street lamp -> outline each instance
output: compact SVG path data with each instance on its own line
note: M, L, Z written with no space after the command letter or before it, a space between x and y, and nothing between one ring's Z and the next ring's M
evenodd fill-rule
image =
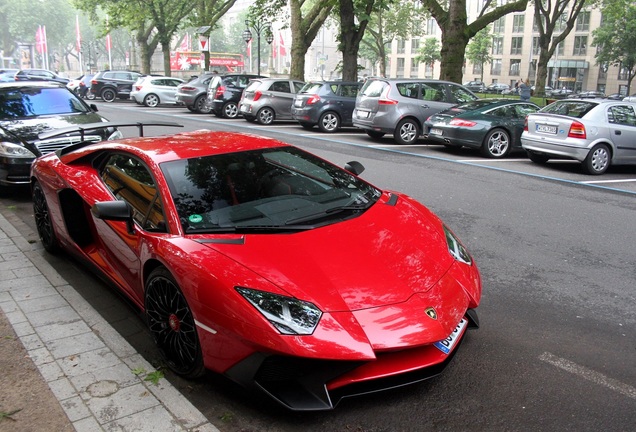
M253 28L256 33L257 37L257 60L258 64L257 69L257 74L260 75L260 69L261 65L260 56L261 52L260 47L260 43L261 33L264 29L266 32L266 40L269 45L273 42L273 35L270 23L256 22L250 22L249 20L245 20L246 29L244 30L242 35L245 42L248 43L252 40L252 32L250 31L250 27Z

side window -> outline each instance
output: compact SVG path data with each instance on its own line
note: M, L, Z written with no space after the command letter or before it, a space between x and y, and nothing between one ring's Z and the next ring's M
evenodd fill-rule
M524 104L520 104L515 106L515 109L517 113L517 117L523 119L529 114L534 113L538 111L538 107L534 106L535 105Z
M300 82L293 82L294 89L294 93L299 93L304 86L304 83Z
M162 203L157 190L155 182L146 166L139 160L131 156L123 154L116 154L110 157L100 172L100 176L108 188L117 199L127 202L133 208L133 219L143 230L166 232L166 226Z
M631 106L612 106L608 111L608 120L610 123L631 126L636 126L636 116L634 110Z
M291 93L291 89L290 85L288 81L276 81L278 82L273 82L270 88L271 91L273 91Z
M463 103L475 100L477 98L463 87L457 85L451 84L449 87L450 92L454 101L459 103Z
M341 88L341 95L345 97L356 97L359 89L360 87L357 85L342 85Z
M401 96L416 99L418 98L419 88L419 83L397 83L396 87Z
M442 84L432 83L422 83L422 99L429 101L441 101L439 102L445 101L444 89Z

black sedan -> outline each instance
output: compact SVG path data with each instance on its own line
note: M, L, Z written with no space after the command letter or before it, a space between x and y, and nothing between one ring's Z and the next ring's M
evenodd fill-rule
M522 134L526 115L538 111L540 107L532 103L508 99L482 99L463 104L443 111L433 115L425 121L429 131L428 136L429 141L440 143L450 147L467 147L480 149L483 155L490 158L501 158L507 156L513 148L521 148L520 136Z

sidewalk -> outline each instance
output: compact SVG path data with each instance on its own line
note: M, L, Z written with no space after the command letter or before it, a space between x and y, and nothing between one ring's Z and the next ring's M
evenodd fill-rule
M11 217L0 214L0 308L10 323L33 363L47 384L52 397L56 398L75 430L79 432L111 431L196 432L219 432L199 411L166 380L162 377L157 384L143 379L155 370L42 258L44 252L39 244L31 244L19 233L20 221L10 221ZM0 418L0 430L26 430L20 423L20 411L14 419ZM2 406L0 411L13 409ZM3 393L13 390L2 388Z

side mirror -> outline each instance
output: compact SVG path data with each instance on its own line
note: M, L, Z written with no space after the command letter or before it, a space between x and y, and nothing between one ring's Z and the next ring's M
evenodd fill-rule
M348 171L357 176L359 176L365 169L363 165L359 162L355 161L351 161L347 163L346 163L344 167L344 169Z
M89 106L93 112L98 112L98 108L97 108L96 104L92 103L94 104L90 104Z
M127 223L127 232L131 235L135 233L133 219L132 209L127 202L118 200L116 201L99 202L91 207L91 212L93 216L101 220L124 221Z

